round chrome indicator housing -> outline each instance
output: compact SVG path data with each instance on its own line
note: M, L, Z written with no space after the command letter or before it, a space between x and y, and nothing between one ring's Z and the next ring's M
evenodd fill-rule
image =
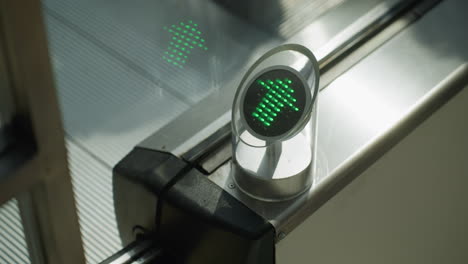
M246 74L240 84L235 97L232 112L233 148L233 176L236 183L245 193L258 199L270 201L279 201L293 198L301 194L311 186L315 167L316 111L319 75L318 70L318 64L312 53L305 47L294 44L287 44L269 51L252 66Z

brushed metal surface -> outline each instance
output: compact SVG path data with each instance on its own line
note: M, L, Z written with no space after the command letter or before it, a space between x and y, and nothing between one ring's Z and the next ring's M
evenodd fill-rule
M378 157L385 148L402 138L411 126L416 126L426 115L449 99L453 92L459 88L450 80L438 85L447 76L468 60L468 37L461 26L466 18L464 12L468 7L466 2L453 0L444 2L431 11L419 21L392 39L337 79L321 92L319 105L318 142L318 151L323 154L323 159L318 162L319 173L315 184L309 193L293 202L270 204L253 201L236 190L228 188L230 164L224 165L210 177L219 185L235 195L250 207L271 221L280 233L286 234L305 219L330 197L330 193L338 191L349 180L357 166L367 166L360 163L364 160L369 161ZM463 78L464 69L460 69L452 78Z
M383 1L360 1L347 1L333 9L290 38L269 44L294 43L304 45L318 55L317 59L322 66L329 63L338 56L343 54L357 42L373 34L413 2L393 0ZM222 92L215 92L208 95L201 101L182 114L139 144L140 147L170 152L178 156L182 156L207 138L230 122L230 109L235 90L247 68L236 70L236 76L229 82L224 83ZM268 49L259 49L252 53L250 60L244 65L249 65L254 62L254 58L259 56Z
M464 264L468 262L468 211L466 186L468 186L468 164L466 160L468 153L468 124L464 113L468 113L468 79L465 78L465 86L462 90L393 147L342 190L277 244L276 253L278 263L307 263L307 259L313 259L315 263L328 264L345 263L414 264L439 263Z
M152 18L155 2L148 1L137 9L134 2L121 3L108 10L104 1L58 1L44 0L50 48L67 134L70 163L83 235L86 256L88 263L97 263L119 249L119 239L115 226L115 217L113 213L112 194L110 190L111 168L120 159L135 145L151 133L158 130L172 120L184 121L183 117L178 120L177 116L206 95L203 90L187 89L193 81L205 82L191 73L183 80L171 79L171 84L182 88L174 91L168 83L157 81L168 72L164 68L161 74L154 74L159 68L154 65L154 58L160 55L155 50L155 44L146 33L155 30L154 24L148 22L142 14ZM347 1L335 10L341 10L341 15L332 12L323 16L298 34L305 36L312 34L317 37L307 43L317 49L323 45L357 18L364 15L377 4L381 2L393 3L395 1L360 1ZM0 254L0 258L10 258L5 263L27 263L27 254L21 241L21 236L10 235L7 239L12 239L10 246L16 247L16 253L11 254ZM198 137L189 131L191 142L187 144L187 149L210 133L208 129L204 135ZM12 230L20 230L10 227L19 223L18 214L3 221ZM212 93L214 99L229 98L229 93ZM221 126L229 119L229 114L221 117L218 121ZM162 140L166 142L171 139L184 139L173 134ZM114 23L121 18L123 23ZM200 119L189 118L199 123ZM235 86L225 85L228 89ZM197 129L197 124L187 123L193 125ZM325 155L319 154L322 159Z

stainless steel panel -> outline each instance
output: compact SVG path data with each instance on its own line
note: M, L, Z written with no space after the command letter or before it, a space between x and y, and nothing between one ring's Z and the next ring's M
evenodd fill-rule
M288 39L302 29L312 23L320 17L328 12L335 7L343 4L346 0L317 0L313 1L305 0L258 0L254 1L246 0L233 1L227 0L213 0L226 7L232 12L266 31L275 33L284 39Z
M374 1L346 3L329 12L319 19L289 39L281 41L289 43L296 43L304 45L316 53L321 66L325 66L344 53L356 43L366 38L385 24L412 3L412 1L400 1L391 0L380 2ZM238 72L233 80L224 84L223 91L210 94L202 101L192 107L167 125L139 144L140 147L171 152L175 155L181 156L198 144L230 122L230 110L235 91L246 69ZM259 56L258 51L255 55L250 57Z
M188 73L184 80L171 79L170 83L182 88L178 91L166 83L157 80L166 78L167 69L162 69L160 74L154 72L159 69L154 61L160 54L150 33L160 29L146 19L154 18L157 2L151 1L125 2L85 1L58 1L46 0L44 2L51 43L52 60L54 65L68 137L75 143L69 143L70 161L77 197L80 216L88 262L95 263L101 260L111 251L116 251L118 242L112 211L112 193L107 189L110 185L111 167L136 144L152 132L157 130L206 95L205 90L184 90L194 81L205 81ZM344 2L339 8L344 13L336 16L327 13L297 35L312 35L317 36L307 44L319 48L358 17L365 14L380 1L357 0ZM187 142L197 142L212 133L207 129L199 136L187 131L191 137ZM215 92L212 99L229 98L228 94L220 93L210 85L207 92ZM178 127L164 139L178 138L174 132L183 130ZM219 51L223 56L232 57L229 49ZM98 198L88 194L90 190L99 194ZM228 119L221 117L218 122L223 125ZM103 218L102 222L93 220L96 215ZM191 117L192 122L201 123L199 119ZM220 78L215 78L209 82L218 82ZM222 64L217 60L215 66L218 67ZM236 86L228 84L227 90ZM235 63L227 60L221 63ZM242 52L249 53L246 47ZM261 53L261 48L254 51ZM156 100L159 95L163 100ZM220 105L225 102L219 99ZM384 1L390 3L395 1Z
M468 37L464 32L465 14L468 4L463 1L450 0L442 3L416 23L385 44L337 79L321 92L319 105L318 170L316 184L308 194L291 203L278 203L272 204L262 203L246 198L234 189L228 188L230 182L229 178L230 164L224 165L210 178L242 200L249 206L272 222L281 236L289 232L329 198L330 192L337 191L340 185L345 185L351 173L361 161L378 157L378 153L397 138L405 136L400 131L406 131L408 124L416 125L428 112L426 107L443 104L450 96L450 89L456 89L450 83L445 86L436 85L459 66L468 60Z
M276 246L277 263L306 263L308 259L313 259L316 263L327 264L346 263L413 264L440 263L463 264L468 263L468 193L465 188L468 184L468 164L466 160L468 153L468 124L465 113L468 113L468 78L465 78L464 88L407 136L399 142L354 180L296 228Z

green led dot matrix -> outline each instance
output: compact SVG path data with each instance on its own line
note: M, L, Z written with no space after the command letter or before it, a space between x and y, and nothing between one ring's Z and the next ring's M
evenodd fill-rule
M198 24L190 20L186 22L179 22L178 24L174 24L168 27L164 27L164 30L170 33L170 38L168 46L162 57L164 61L168 62L169 64L173 65L182 69L187 62L192 53L196 49L206 51L208 50L205 39L202 37L202 33L198 28Z
M256 133L262 136L269 137L275 137L283 134L294 128L301 118L304 111L305 103L306 91L303 83L296 74L288 70L282 69L275 69L264 73L259 76L251 83L246 92L243 103L243 112L244 118L250 128Z
M261 99L261 100L255 109L253 110L252 115L260 121L263 125L267 126L271 126L275 121L279 113L282 113L284 107L288 107L296 111L301 110L294 103L298 101L293 95L295 90L291 88L292 81L287 78L283 80L278 79L272 80L257 80L257 83L267 90L267 92Z

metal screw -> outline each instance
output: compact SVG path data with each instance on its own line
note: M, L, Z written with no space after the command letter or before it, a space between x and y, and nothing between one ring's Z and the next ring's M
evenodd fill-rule
M285 238L285 236L286 236L284 232L280 232L279 234L278 232L277 239L279 241Z
M232 183L231 183L227 186L231 189L234 189L236 186Z

